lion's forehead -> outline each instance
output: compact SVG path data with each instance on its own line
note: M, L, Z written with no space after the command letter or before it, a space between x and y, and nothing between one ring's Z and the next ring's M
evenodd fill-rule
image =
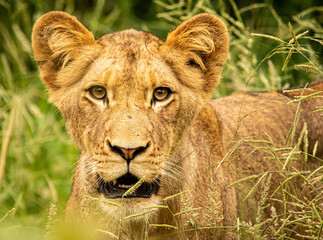
M158 38L150 33L141 31L138 31L133 29L129 29L123 31L104 35L104 36L100 38L97 42L104 47L119 46L125 47L126 46L133 46L142 47L142 46L152 51L157 51L162 44L163 42Z
M161 40L149 33L133 30L131 29L120 32L106 35L99 40L98 41L103 48L99 57L98 57L102 64L107 66L107 67L129 72L133 75L135 73L139 74L143 74L150 71L156 71L160 72L165 69L165 65L162 57L160 56L159 49L162 42Z
M102 43L103 48L98 57L93 62L84 78L86 84L92 85L97 84L102 84L112 90L123 89L123 91L136 89L140 88L145 91L163 85L176 85L176 77L171 68L160 55L158 51L158 46L150 47L151 43L146 44L142 38L141 41L135 42L134 39L129 40L119 37L112 40L108 36L103 45ZM115 39L119 40L116 44Z

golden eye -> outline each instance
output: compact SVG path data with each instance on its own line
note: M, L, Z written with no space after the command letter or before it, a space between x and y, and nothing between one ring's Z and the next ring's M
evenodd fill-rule
M169 88L163 87L159 87L155 89L153 93L154 100L159 101L163 101L167 99L168 99L168 98L171 94L171 90Z
M106 96L107 92L105 88L101 86L93 86L89 88L89 92L91 96L92 97L97 100L102 100L107 97Z

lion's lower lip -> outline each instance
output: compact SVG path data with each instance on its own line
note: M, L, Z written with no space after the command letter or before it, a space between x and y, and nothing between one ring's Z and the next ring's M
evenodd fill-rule
M124 196L125 193L134 185L139 181L139 179L129 173L128 173L114 181L105 182L99 175L97 180L98 186L98 191L102 193L106 198L150 198L152 195L157 193L159 189L159 178L155 180L155 181L151 183L145 182L141 183L139 187L138 187L132 192Z

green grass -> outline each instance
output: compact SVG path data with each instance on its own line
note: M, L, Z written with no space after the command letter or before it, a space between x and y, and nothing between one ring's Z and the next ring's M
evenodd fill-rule
M62 215L71 190L73 170L79 154L66 133L63 120L55 108L47 103L47 94L40 80L35 62L32 55L30 38L33 24L40 15L52 10L63 10L75 15L98 37L106 33L131 28L152 32L162 39L180 22L199 12L209 12L221 16L227 23L231 38L231 45L228 60L224 68L221 84L214 93L214 97L224 96L236 91L258 91L282 88L306 83L322 77L322 48L323 30L322 26L323 6L315 6L319 1L304 1L303 6L296 1L281 1L276 9L271 4L254 2L246 6L238 6L234 1L184 0L177 1L167 0L142 1L138 0L108 1L102 0L81 2L71 0L47 1L33 0L35 1L20 0L8 1L0 0L0 141L1 145L0 166L0 239L31 239L30 235L40 239L45 234L48 211L51 202L56 203L58 214ZM249 226L241 224L241 228ZM317 214L322 217L322 211ZM316 209L310 208L314 213Z

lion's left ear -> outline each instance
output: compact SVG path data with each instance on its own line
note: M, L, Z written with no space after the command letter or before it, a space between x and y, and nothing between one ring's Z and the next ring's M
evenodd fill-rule
M56 11L52 11L40 17L34 25L32 35L32 44L35 60L37 60L42 80L50 92L52 92L62 87L69 80L66 76L65 79L59 79L58 75L62 70L76 59L82 56L82 61L79 62L79 71L71 73L74 75L81 74L81 64L86 65L92 56L91 54L96 50L97 46L96 42L92 33L87 30L76 18L64 12Z
M222 65L226 59L229 46L229 38L226 26L219 18L211 14L199 14L185 21L181 24L172 32L168 36L166 41L161 47L161 52L165 59L170 64L180 80L185 84L195 88L199 91L202 90L207 93L211 93L218 83L222 70Z

